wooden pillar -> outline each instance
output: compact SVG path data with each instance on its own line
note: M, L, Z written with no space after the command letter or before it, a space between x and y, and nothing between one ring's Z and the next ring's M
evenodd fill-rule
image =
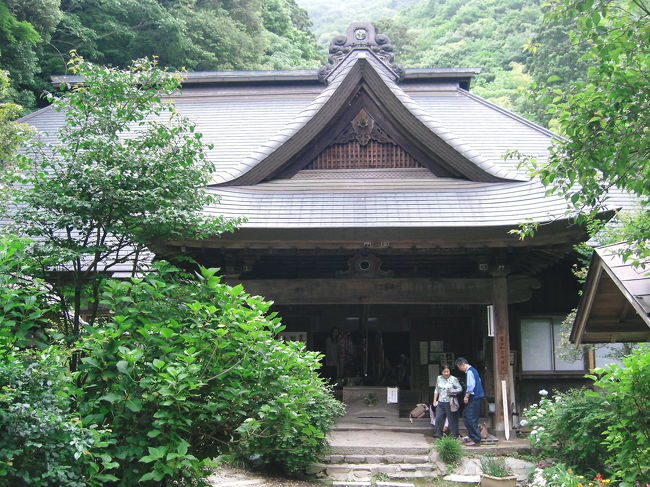
M509 333L508 310L508 298L507 279L505 270L493 273L493 290L492 294L494 311L493 367L494 373L494 383L496 412L495 413L495 427L498 432L503 434L505 430L503 398L502 387L502 381L505 380L507 385L506 387L508 402L511 402L509 391L509 370L510 356Z

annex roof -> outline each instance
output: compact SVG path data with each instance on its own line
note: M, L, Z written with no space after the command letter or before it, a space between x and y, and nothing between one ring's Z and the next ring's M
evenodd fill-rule
M584 289L571 333L570 340L578 345L582 343L593 343L650 341L650 261L636 267L629 262L624 261L620 253L626 245L619 243L595 248Z

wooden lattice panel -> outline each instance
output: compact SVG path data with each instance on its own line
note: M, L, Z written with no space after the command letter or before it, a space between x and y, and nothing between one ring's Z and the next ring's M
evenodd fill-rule
M365 145L361 145L358 141L354 141L344 144L335 144L328 147L311 162L305 169L309 170L336 169L364 169L387 168L422 168L420 164L399 146L389 143L382 143L372 140Z

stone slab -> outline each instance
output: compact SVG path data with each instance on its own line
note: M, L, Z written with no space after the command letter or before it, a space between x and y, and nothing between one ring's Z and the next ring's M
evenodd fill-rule
M378 481L374 484L378 487L415 487L415 484L411 483L399 482L381 481Z
M370 481L335 481L330 485L334 486L349 487L365 487L370 486L372 485Z
M480 475L467 475L451 474L444 477L443 476L443 480L460 484L471 485L480 484Z
M367 429L358 431L332 431L328 436L328 441L333 454L342 455L366 455L389 454L422 455L427 454L430 449L431 444L425 435L421 433L410 433Z

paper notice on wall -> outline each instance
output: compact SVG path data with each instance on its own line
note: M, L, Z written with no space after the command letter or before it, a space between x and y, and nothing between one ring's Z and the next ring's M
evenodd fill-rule
M398 390L400 390L396 387L388 387L387 390L387 404L397 404L398 402Z
M426 365L428 362L428 342L426 341L420 341L419 343L420 361L420 365Z
M432 363L428 365L428 382L430 387L435 387L438 375L438 371L440 365L436 363Z

